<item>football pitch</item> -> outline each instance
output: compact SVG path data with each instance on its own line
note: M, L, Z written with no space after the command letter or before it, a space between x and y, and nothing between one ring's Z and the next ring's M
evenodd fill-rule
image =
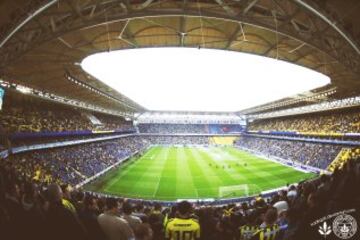
M254 195L266 190L273 189L314 177L314 173L306 173L254 155L232 147L174 147L156 146L151 148L140 157L129 161L118 168L111 171L85 187L86 190L100 192L124 197L145 199L168 200L188 199L231 198Z

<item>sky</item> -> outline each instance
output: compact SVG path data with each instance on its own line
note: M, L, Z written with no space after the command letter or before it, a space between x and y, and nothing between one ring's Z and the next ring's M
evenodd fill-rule
M208 111L233 112L259 105L307 91L330 83L330 78L313 70L283 61L254 55L230 51L192 48L142 48L138 49L121 50L94 54L87 57L82 61L81 65L84 70L101 81L149 110L180 111Z

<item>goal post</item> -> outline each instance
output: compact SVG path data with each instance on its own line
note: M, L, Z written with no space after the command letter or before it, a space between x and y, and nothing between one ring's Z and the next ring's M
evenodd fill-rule
M219 187L219 192L218 194L219 198L227 198L241 196L249 196L249 188L248 184L243 184L239 185L225 186Z

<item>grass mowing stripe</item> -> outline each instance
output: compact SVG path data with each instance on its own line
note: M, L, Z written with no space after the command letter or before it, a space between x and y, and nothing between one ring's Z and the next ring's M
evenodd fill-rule
M288 183L285 178L280 178L272 174L278 168L282 169L282 166L277 165L279 164L274 164L272 168L268 167L264 169L260 167L252 166L254 165L250 162L247 166L243 166L238 170L240 174L245 174L250 177L248 177L248 182L256 182L256 184L254 184L255 188L260 188L257 190L267 190L273 188L275 188L280 186L284 186ZM235 151L231 153L235 155L235 159L237 155ZM265 162L266 160L259 159L259 161L261 161Z
M243 177L243 181L236 182L238 183L233 185L246 185L250 191L250 193L259 192L260 192L268 185L267 180L269 180L263 177L262 176L262 175L257 172L253 171L248 168L249 164L246 168L243 164L239 164L238 166L233 167L234 171L239 175ZM230 165L235 163L233 162L238 162L240 158L237 158L228 153L227 158L225 158L230 160L224 160L224 163L230 164ZM249 177L254 177L258 180L256 181L251 181L250 182ZM216 151L216 153L219 149L218 149L213 148L212 151ZM223 151L228 152L228 150L221 149ZM263 183L265 185L260 185L259 183Z
M313 176L313 174L305 174L301 172L297 171L290 167L285 166L266 160L253 156L257 158L257 162L261 161L265 163L266 162L268 163L266 167L261 168L257 167L253 170L255 170L264 176L267 175L268 179L273 179L270 184L266 184L264 187L264 190L275 188L279 186L279 184L284 185L288 183L292 183L301 181L305 178ZM239 150L235 149L229 149L232 153L238 156L244 156L243 152ZM255 179L250 179L248 180L252 181ZM254 164L250 165L254 167ZM263 185L261 182L259 185Z
M270 172L258 167L253 166L252 163L251 164L247 164L247 166L242 167L242 169L238 171L243 172L249 172L249 175L253 175L254 176L261 181L258 181L262 183L263 183L265 187L269 186L268 179L271 179L272 176ZM228 150L230 155L231 155L232 159L238 159L238 157L235 152L230 151L232 150ZM277 184L279 184L286 185L286 181L285 181L282 179L278 179L276 183ZM260 189L263 189L263 186L261 186ZM275 179L272 181L275 182ZM261 160L264 161L266 160Z
M254 161L261 161L264 163L272 163L265 167L253 169L260 172L260 173L266 173L271 178L277 178L279 182L284 182L284 184L297 182L302 180L305 178L309 178L314 176L314 174L310 173L305 173L298 171L294 170L293 168L264 159L262 159L256 156L252 156L255 157ZM229 151L237 156L242 155L243 155L243 151L237 150L239 149L230 148Z
M189 159L187 155L185 153L184 148L176 148L178 156L177 167L177 169L182 169L181 174L177 174L176 184L177 186L177 192L178 197L185 198L190 199L188 198L193 198L195 195L197 199L199 195L197 187L194 182L193 175L191 171L191 167L189 165Z
M111 185L118 181L118 178L122 175L126 173L130 168L136 166L133 164L137 162L135 161L137 160L131 159L130 160L122 164L121 167L122 171L119 171L118 168L109 171L106 175L101 177L100 180L96 181L93 184L84 186L86 187L84 188L91 191L102 191L106 192L109 187L109 185ZM153 151L153 149L149 149L147 153L149 153Z
M158 176L157 179L156 187L154 192L153 192L152 196L155 197L158 191L161 180L160 176ZM161 167L161 173L164 169L167 158L168 151L166 151L166 155L163 158L162 162L160 163Z
M233 185L234 182L236 182L235 179L232 178L230 174L229 174L221 168L221 166L217 165L220 163L216 161L215 161L208 152L203 149L199 149L199 151L198 151L200 155L205 161L208 164L212 166L216 166L214 167L217 168L212 171L220 178L224 185Z
M225 183L224 183L222 174L219 171L218 172L219 168L215 166L214 162L210 161L208 161L207 157L202 155L200 149L196 149L198 150L191 151L194 157L194 159L197 159L202 167L203 168L205 168L209 171L206 171L206 176L209 180L210 177L212 185L218 189L219 186L223 186L227 184Z
M104 188L106 191L110 191L111 187L118 182L121 177L123 176L133 168L136 166L137 162L135 161L136 162L132 163L125 164L122 168L123 171L118 171L116 175L108 182L107 183Z
M168 157L167 157L165 162L164 167L161 173L160 182L159 186L155 194L156 198L160 199L167 198L175 198L176 196L176 185L174 181L174 176L176 176L176 168L173 166L175 165L177 160L176 155L173 148L167 148L168 153Z
M203 163L201 158L194 157L194 152L198 151L197 149L185 148L185 152L192 176L193 182L197 189L197 195L200 197L204 197L209 196L216 195L216 191L214 191L214 187L212 187L210 182L205 173L204 175L203 169L206 169L207 165Z
M143 182L142 180L145 175L146 175L147 171L147 170L145 170L136 175L136 177L130 174L125 173L119 178L117 180L107 191L110 191L125 194L125 193L129 195L130 196L138 196L137 191L138 193L138 189L137 184L141 184L142 186ZM136 161L132 167L129 171L131 171L140 167L144 165L146 165L148 170L149 169L154 163L155 165L156 161L152 161L151 158L147 158L148 154L142 155L146 157L140 161ZM151 155L155 155L156 158L157 153L156 149L153 149L155 150L151 152ZM148 184L147 189L148 189L152 186ZM144 192L141 194L149 194L148 192ZM123 184L123 182L126 183L126 181L130 184Z
M95 182L86 188L92 190L120 195L125 197L129 197L164 200L173 200L187 198L218 198L219 188L223 186L248 185L250 193L257 193L262 190L266 190L283 186L285 182L290 183L297 182L314 175L298 171L294 169L256 156L241 150L230 147L166 147L158 146L150 149L142 156L135 160L99 178L100 185ZM233 197L243 195L246 191L237 191L225 196ZM246 168L243 163L247 163Z

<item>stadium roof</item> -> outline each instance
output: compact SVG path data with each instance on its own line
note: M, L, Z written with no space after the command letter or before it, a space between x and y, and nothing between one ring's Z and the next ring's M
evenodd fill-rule
M351 91L359 91L360 61L359 39L360 33L360 19L357 15L360 3L356 0L321 0L317 1L295 0L284 1L274 0L241 0L237 1L223 0L171 0L166 1L152 0L112 0L108 1L92 0L85 1L55 0L48 1L42 0L23 1L17 0L3 0L0 4L0 77L7 81L20 84L70 98L92 103L106 108L137 112L145 110L140 106L83 71L80 65L81 60L92 53L122 49L161 46L197 47L233 50L261 55L284 60L310 68L330 76L332 80L331 88L335 86L345 95ZM103 94L112 96L104 99Z

